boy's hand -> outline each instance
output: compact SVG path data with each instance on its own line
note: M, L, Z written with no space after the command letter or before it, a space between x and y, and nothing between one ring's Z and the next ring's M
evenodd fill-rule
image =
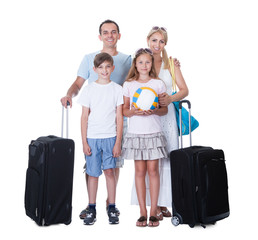
M85 155L89 156L93 153L91 153L91 149L89 145L86 143L84 144L83 145L83 151Z
M117 158L118 157L121 155L121 144L115 143L114 147L112 153L113 151L113 157Z

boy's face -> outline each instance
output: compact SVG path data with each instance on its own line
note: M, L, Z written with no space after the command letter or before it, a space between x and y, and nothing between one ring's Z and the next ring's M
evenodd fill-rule
M110 62L106 61L105 61L97 67L94 67L94 71L98 74L99 79L104 80L110 80L110 76L113 71L115 66L113 66Z
M106 23L102 25L101 30L101 34L99 35L99 39L104 42L103 43L105 47L116 47L117 42L120 38L120 33L118 33L118 30L115 24L111 23Z

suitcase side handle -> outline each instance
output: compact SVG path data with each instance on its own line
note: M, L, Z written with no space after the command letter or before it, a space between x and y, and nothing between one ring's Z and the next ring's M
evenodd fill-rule
M69 113L69 109L68 111L69 107L67 107L71 105L70 104L67 100L66 115L66 138L68 138L68 127ZM62 106L62 116L61 131L61 137L63 137L64 123L64 108L66 107Z
M182 107L183 103L187 103L188 107L188 109L189 115L188 113L189 119L189 133L190 143L190 147L192 146L192 142L191 127L191 104L189 100L181 100L179 103L179 113L180 129L180 147L183 148L183 142L182 125Z

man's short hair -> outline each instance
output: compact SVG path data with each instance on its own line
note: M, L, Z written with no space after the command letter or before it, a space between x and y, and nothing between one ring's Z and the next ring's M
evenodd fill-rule
M106 20L100 24L99 29L99 33L101 36L101 28L103 25L104 24L108 23L112 23L116 25L118 33L120 33L120 30L118 25L115 21L111 20L107 19L109 20Z
M104 53L100 53L95 56L94 61L94 66L95 68L99 67L102 63L106 61L110 63L113 67L113 59L111 55L107 53L103 52Z

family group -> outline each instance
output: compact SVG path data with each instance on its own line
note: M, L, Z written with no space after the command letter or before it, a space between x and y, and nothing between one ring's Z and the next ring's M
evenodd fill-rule
M172 78L168 55L165 49L168 41L168 33L164 27L152 27L146 37L147 47L138 49L132 57L117 51L117 44L121 37L120 29L117 23L111 20L106 20L99 25L99 39L103 44L102 50L85 55L79 67L76 79L68 90L66 96L61 99L62 105L66 107L68 101L72 107L72 99L81 91L78 101L82 106L81 127L82 143L86 161L85 172L88 195L88 205L80 214L80 218L83 219L85 225L93 225L96 220L96 200L99 176L104 172L108 194L106 202L107 213L110 224L118 224L120 212L116 205L116 188L119 177L119 169L124 165L124 159L134 161L135 173L131 202L140 206L140 216L135 223L137 227L157 227L164 217L172 217L168 208L172 205L171 176L169 154L172 150L178 149L178 130L173 102L181 100L188 95L188 89L182 74L179 61L174 58L174 71L178 92L172 96ZM135 107L132 103L133 96L136 90L143 87L152 88L158 95L158 105L155 109L143 110ZM146 206L150 206L149 215ZM89 83L83 86L86 81Z

